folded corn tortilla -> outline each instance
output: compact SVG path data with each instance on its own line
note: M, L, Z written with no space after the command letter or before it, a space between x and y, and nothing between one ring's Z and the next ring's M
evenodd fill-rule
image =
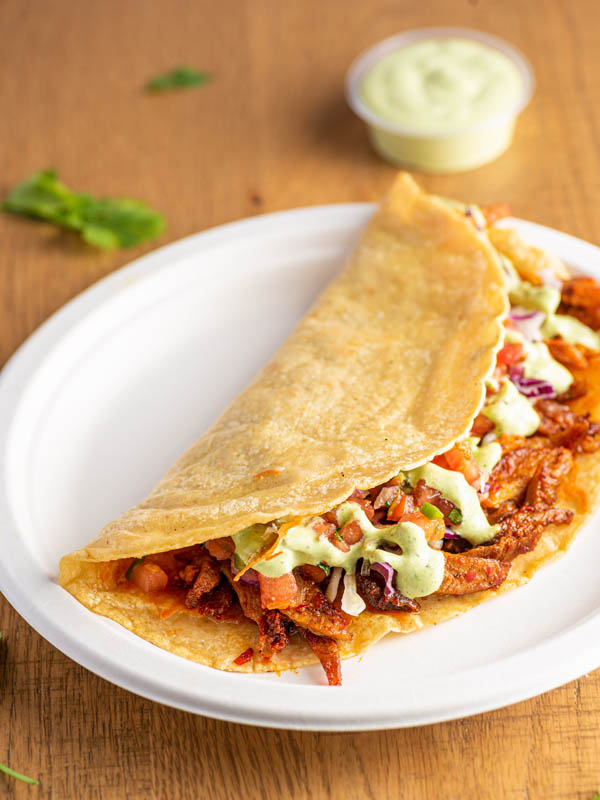
M185 547L232 534L257 522L322 513L342 502L355 490L381 485L402 470L420 466L468 432L485 396L484 381L494 368L496 353L502 343L502 320L509 309L504 274L494 249L459 212L440 199L424 193L407 174L400 174L368 225L357 248L340 276L327 288L272 359L205 434L171 468L147 498L106 526L92 543L60 560L60 583L89 609L112 619L163 649L209 666L236 671L281 670L317 661L304 641L294 641L267 664L252 662L238 667L232 660L258 640L255 624L217 622L194 613L177 613L163 619L168 601L114 585L108 577L107 562ZM358 654L391 630L408 631L451 617L494 593L488 591L464 597L425 597L420 614L362 614L352 622L353 640L339 643L342 658ZM521 581L514 565L506 585Z

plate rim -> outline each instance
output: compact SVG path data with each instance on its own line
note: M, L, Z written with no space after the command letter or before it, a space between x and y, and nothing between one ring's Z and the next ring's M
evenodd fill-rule
M419 713L417 718L396 719L397 709L377 718L349 713L342 719L331 720L329 711L300 716L297 709L264 712L260 703L246 703L243 709L217 700L190 701L182 691L177 697L151 681L143 680L122 665L98 658L98 653L83 642L70 637L54 622L42 632L38 625L49 620L33 603L19 593L19 588L11 580L8 567L0 560L0 590L16 611L44 638L63 653L102 678L145 698L187 711L230 722L292 730L349 731L392 729L440 722L481 713L536 696L576 678L600 665L600 638L589 634L600 632L600 608L576 625L524 650L482 666L461 672L461 677L475 671L478 675L501 668L520 674L522 680L507 691L489 691L486 699L470 706L467 698ZM165 245L130 262L94 283L47 318L24 342L7 361L0 373L0 518L12 525L5 470L9 432L20 402L37 370L76 324L114 295L114 289L126 286L135 278L150 276L190 256L241 235L266 233L274 224L292 225L290 230L314 230L314 224L332 226L337 221L345 227L363 224L376 206L371 203L344 203L306 207L258 215L214 227ZM576 237L536 223L509 217L502 225L515 225L522 233L554 240L552 249L583 272L600 273L600 248ZM529 657L532 652L547 667L531 675L518 664ZM336 691L324 686L305 686L294 684L293 690L297 695ZM558 661L553 658L559 639L566 657ZM217 671L227 680L245 678L238 674ZM451 675L448 679L448 697L459 697L460 693L451 694L454 681ZM563 255L568 250L575 258ZM210 668L189 662L202 669ZM180 659L167 652L170 658Z

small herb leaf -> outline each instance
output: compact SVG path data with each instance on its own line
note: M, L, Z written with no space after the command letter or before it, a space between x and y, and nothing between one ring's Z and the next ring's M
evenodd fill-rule
M153 78L146 84L146 89L150 92L161 92L176 89L198 87L209 83L212 79L210 74L190 67L180 66L168 72Z

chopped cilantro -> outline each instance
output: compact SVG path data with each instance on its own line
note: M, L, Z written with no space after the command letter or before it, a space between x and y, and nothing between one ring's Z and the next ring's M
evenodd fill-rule
M143 562L145 558L145 556L143 557L134 559L128 568L125 574L125 578L129 581L131 579L133 568L138 564Z
M430 519L434 520L438 520L443 519L443 513L435 506L428 502L426 502L421 506L420 510L424 515Z
M336 530L335 534L339 541L343 541L343 539L341 535L339 528L338 530Z
M147 92L161 92L169 90L177 89L198 87L210 82L212 78L210 74L190 67L180 66L168 72L152 78L146 85Z
M86 193L74 192L59 180L55 171L49 169L35 173L12 189L0 208L6 212L40 219L78 232L88 244L105 249L133 246L157 237L162 233L165 225L164 217L141 201L129 198L96 198Z
M463 517L461 509L456 507L449 512L448 516L448 520L454 525L458 525L462 523Z
M401 486L402 491L407 494L411 494L413 492L413 488L408 479L406 479Z
M331 571L331 567L323 562L319 562L318 567L319 567L324 571L326 576L330 576L329 575Z

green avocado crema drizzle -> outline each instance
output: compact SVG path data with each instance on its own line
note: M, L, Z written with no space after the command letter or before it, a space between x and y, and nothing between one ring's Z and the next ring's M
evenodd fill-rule
M445 469L432 463L428 463L421 467L411 470L407 473L409 482L414 485L422 478L429 487L439 490L443 496L455 504L462 511L462 522L452 529L475 546L488 541L494 537L498 527L489 524L480 504L479 498L475 489L468 484L462 473Z
M342 504L337 510L338 525L342 526L352 521L358 522L363 533L363 540L351 546L349 552L342 552L326 538L317 534L310 524L316 518L309 518L289 529L278 545L275 555L254 565L255 570L268 577L278 577L303 564L318 565L321 561L332 567L341 567L348 573L353 573L358 560L364 558L370 562L389 563L396 572L396 588L408 598L423 597L436 591L442 583L444 572L444 557L441 552L430 547L421 528L410 521L380 529L372 525L358 504L349 501ZM234 535L235 554L246 563L262 544L262 533L264 526L255 525ZM383 543L398 544L402 550L402 555L379 549Z
M520 393L517 388L510 380L506 380L497 394L493 396L492 401L483 408L482 413L494 423L494 431L498 436L504 433L513 435L530 436L536 431L540 423L540 418L525 396Z
M564 341L573 344L580 344L593 350L600 350L600 336L587 326L576 319L567 315L550 314L542 325L542 333L547 338L551 338L557 336L561 337Z

